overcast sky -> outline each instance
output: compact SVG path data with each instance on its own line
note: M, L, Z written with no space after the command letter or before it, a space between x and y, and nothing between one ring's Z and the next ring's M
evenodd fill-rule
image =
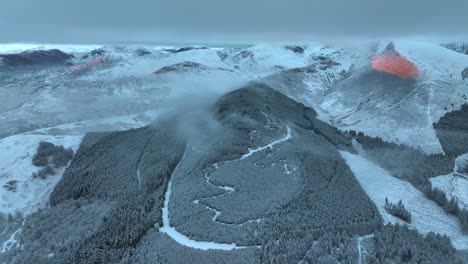
M468 32L468 0L395 0L389 1L371 0L188 0L0 0L0 43L16 42L65 43L90 43L97 44L127 42L143 42L170 43L180 42L193 43L251 43L261 41L305 41L320 38L339 38L343 37L366 38L373 38L403 36L466 36Z

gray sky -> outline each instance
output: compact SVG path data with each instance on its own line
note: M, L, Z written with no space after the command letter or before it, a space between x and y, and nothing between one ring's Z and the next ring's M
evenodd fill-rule
M395 0L389 1L371 0L197 0L33 0L0 0L0 42L83 43L152 42L159 43L189 42L208 43L250 43L260 41L306 41L318 38L338 38L345 37L366 38L408 36L466 36L468 32L468 0Z

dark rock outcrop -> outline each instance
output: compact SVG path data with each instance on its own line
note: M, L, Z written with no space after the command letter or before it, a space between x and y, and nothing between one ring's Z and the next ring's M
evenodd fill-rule
M445 153L450 157L455 158L460 155L468 153L468 145L465 143L468 142L468 104L464 104L460 109L452 112L447 113L440 119L438 123L434 124L435 129L440 142L443 148Z
M330 58L323 55L320 55L313 58L314 60L318 61L320 70L327 70L327 69L332 67L341 65L340 63L336 62Z
M206 47L182 47L184 48L172 49L165 49L165 51L167 51L171 53L177 53L184 52L192 50L194 50L209 49Z
M99 48L94 50L93 50L87 54L84 55L80 58L82 59L86 59L90 57L93 58L100 56L105 54L105 51L103 49Z
M303 54L305 50L305 48L300 46L286 46L284 47L288 50L290 50L297 54Z
M136 54L139 56L144 56L152 54L149 50L145 49L138 49L137 51L136 49Z

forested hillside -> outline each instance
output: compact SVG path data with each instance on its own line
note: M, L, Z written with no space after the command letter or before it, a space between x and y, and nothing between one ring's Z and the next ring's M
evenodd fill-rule
M366 257L373 263L386 263L385 261L423 261L437 264L443 254L452 263L459 263L458 254L446 237L429 235L425 238L415 232L396 226L382 226L383 221L376 207L363 189L338 151L353 151L351 138L318 119L315 111L262 84L251 83L244 88L225 94L214 103L206 107L203 117L188 111L169 115L153 125L138 129L109 133L90 133L83 140L80 148L49 198L50 206L27 217L22 224L15 238L22 247L14 247L5 254L0 255L0 260L11 263L259 263L356 263L363 258L361 241L358 237L375 235L371 242L377 249L385 247L385 251L368 249ZM358 140L369 153L376 156L376 160L394 171L398 177L416 184L430 176L448 169L448 160L439 156L425 156L416 150L387 144L380 140L356 135ZM406 240L393 239L390 244L382 245L394 236L405 236ZM403 159L414 159L414 167ZM408 245L418 245L409 252Z
M448 113L441 118L434 126L436 130L437 134L445 153L451 158L453 159L468 152L468 104L463 104L461 109Z

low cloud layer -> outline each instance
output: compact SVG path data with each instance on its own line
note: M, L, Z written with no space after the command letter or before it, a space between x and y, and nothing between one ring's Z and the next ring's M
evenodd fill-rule
M365 38L407 36L466 36L468 21L468 1L464 0L416 0L412 1L404 0L383 1L377 0L250 0L225 1L221 0L132 0L99 0L64 1L60 0L3 0L0 9L0 42L110 43L127 42L144 42L167 43L183 42L214 43L250 43L260 41L305 41L321 38L339 38L344 37Z

